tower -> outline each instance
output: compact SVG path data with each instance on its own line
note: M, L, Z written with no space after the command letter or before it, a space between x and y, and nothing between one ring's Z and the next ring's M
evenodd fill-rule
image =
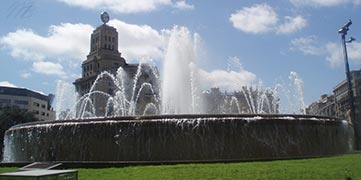
M81 78L76 79L73 83L79 96L83 96L86 95L90 103L78 104L77 112L83 113L85 109L90 109L91 116L103 116L110 111L114 111L112 107L108 108L109 97L114 97L119 91L119 85L115 84L113 77L116 77L117 71L121 67L124 76L122 81L124 89L122 93L126 96L122 97L129 103L125 105L128 106L134 97L134 91L138 94L138 99L136 100L137 106L135 114L142 114L148 103L156 101L153 98L158 94L157 81L152 72L152 68L147 64L128 64L121 54L118 50L118 33L116 29L108 25L109 17L108 13L104 12L101 15L101 19L103 24L96 28L91 35L90 40L90 51L86 59L82 64L82 73ZM151 84L154 90L152 91L146 88L142 90L141 86L144 83ZM103 77L95 83L97 79L102 73L111 74ZM135 78L138 80L134 83ZM79 117L78 113L75 117ZM138 93L141 90L142 92Z
M118 50L118 33L115 28L110 26L106 24L109 20L109 15L105 12L101 14L103 24L96 28L91 35L90 44L90 51L88 55L86 60L82 64L82 77L76 80L73 84L74 84L79 95L83 95L87 93L90 89L96 78L100 73L106 71L110 73L115 74L117 69L121 66L127 66L125 59L121 57L121 53ZM103 89L107 92L110 91Z

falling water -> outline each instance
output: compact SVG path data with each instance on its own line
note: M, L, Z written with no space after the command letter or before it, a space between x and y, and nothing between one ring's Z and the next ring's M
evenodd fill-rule
M95 99L100 97L106 101L104 114L99 116L114 116L135 115L139 99L142 93L146 90L150 92L153 96L154 106L157 106L154 104L159 104L159 97L157 96L152 84L147 82L140 83L139 79L142 75L142 71L144 70L143 64L140 64L135 75L133 79L129 79L123 68L121 67L117 70L117 74L115 76L110 73L105 71L99 74L90 88L89 92L78 98L78 100L73 102L72 106L67 108L67 115L63 117L58 116L57 119L81 119L89 117L93 117L97 116L96 101ZM114 94L110 94L99 90L97 90L97 85L103 81L113 84L115 88ZM64 94L66 86L68 89L70 85L63 82L59 82L57 91L59 95L58 96L59 98L64 97L61 99L67 99ZM64 106L63 101L57 101L57 111L60 112L64 111ZM157 76L154 76L153 68L149 67L152 74L155 79L152 80L158 81ZM127 86L128 88L124 87Z
M297 73L292 71L290 74L289 78L292 82L293 81L295 92L295 94L294 95L298 102L299 106L299 110L300 110L302 114L306 114L305 110L306 108L304 101L303 90L303 80L299 77Z
M72 85L61 82L58 83L57 92L58 99L56 107L57 112L62 112L66 106L68 113L67 118L81 118L98 116L96 112L95 96L100 96L106 100L104 114L100 116L114 116L137 115L146 114L151 111L160 114L186 114L203 113L208 111L203 103L205 95L201 93L201 88L197 85L202 84L198 77L197 58L197 35L192 35L188 28L175 26L172 30L169 35L168 45L165 51L162 75L162 83L159 88L159 75L155 65L144 69L144 64L140 63L134 75L129 76L121 66L115 75L107 72L102 72L96 79L91 87L89 92L79 98L77 102L72 101L73 106L69 108L63 101L72 97L76 97L75 93L72 95L65 89ZM229 96L223 93L223 98L213 102L212 109L217 110L211 113L252 113L256 114L265 113L296 113L301 110L301 114L305 114L305 104L303 100L303 81L295 72L291 72L289 78L293 85L290 89L283 85L278 84L273 88L264 88L261 82L255 89L251 86L245 87L240 87L236 94ZM104 79L115 86L114 93L110 94L97 90L97 84ZM139 104L143 92L144 91L150 92L153 96L151 102L143 103L140 107ZM145 74L151 74L154 79L157 83L142 82L141 77ZM229 64L229 68L238 66L242 68L238 58L233 58ZM280 110L280 101L283 97L290 102L282 105L289 110ZM60 119L59 114L56 119ZM237 110L238 111L231 110L232 108Z
M56 100L55 107L56 115L56 119L64 119L67 115L75 103L77 98L77 94L75 93L75 89L73 85L64 81L60 80L57 82L56 91Z
M197 79L196 73L194 68L196 55L194 41L192 40L192 36L188 29L184 27L179 27L177 26L173 28L170 36L168 46L166 50L164 64L162 83L162 114L177 114L200 113L200 108L196 108L200 103L200 95L196 92L200 89L195 86L199 83L196 83Z

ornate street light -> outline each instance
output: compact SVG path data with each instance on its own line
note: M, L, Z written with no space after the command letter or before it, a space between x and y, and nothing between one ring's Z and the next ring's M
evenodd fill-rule
M348 59L346 43L350 43L356 39L352 37L348 40L346 42L345 38L349 29L349 28L352 23L351 19L349 19L347 23L340 29L339 29L338 33L341 34L342 44L343 48L343 52L345 64L345 69L348 87L348 92L350 108L350 117L352 122L354 126L356 141L357 150L361 148L361 143L357 143L360 141L361 141L361 129L359 129L360 124L361 125L356 118L355 114L354 97L351 80L351 76L349 64Z

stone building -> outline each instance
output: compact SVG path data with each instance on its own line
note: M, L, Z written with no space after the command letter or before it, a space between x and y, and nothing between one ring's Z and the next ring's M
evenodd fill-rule
M341 119L350 120L350 109L347 80L344 80L339 83L333 88L333 94L327 95L322 95L320 100L311 104L306 110L307 114L333 116L341 118ZM354 97L354 101L355 111L356 118L361 119L361 70L356 70L351 72L351 79L352 89Z
M336 110L336 116L341 118L348 119L349 119L349 114L350 104L349 102L348 87L346 79L338 84L333 88L333 92L335 96ZM354 98L355 114L356 118L361 118L361 69L359 70L351 71L351 81L353 94Z
M47 95L37 92L23 88L8 87L0 86L0 106L16 106L29 112L33 112L36 118L43 121L48 120L55 120L55 111L54 111L52 106L51 105L54 98L54 95L51 94Z
M313 103L308 107L306 109L306 113L312 115L333 116L332 117L336 116L336 109L335 96L332 94L325 94L321 96L320 100L317 101Z
M126 91L128 102L133 91L138 91L142 83L147 82L157 87L154 77L151 72L152 68L146 64L138 65L140 64L128 64L121 54L118 50L118 33L116 29L106 24L109 20L109 16L105 11L101 16L103 24L96 28L91 35L90 42L90 51L86 59L82 64L82 78L76 79L73 83L79 96L83 96L88 93L93 86L93 91L102 92L113 97L117 90L117 85L112 78L117 76L117 72L120 68L125 75L124 86ZM103 116L106 111L105 107L107 106L107 97L100 95L98 96L92 96L92 102L95 107L96 112L96 116ZM136 110L137 114L141 114L150 98L153 94L148 90L141 94L142 96L138 103L140 104ZM133 89L134 84L133 80L138 72L138 69L141 69L141 74L138 78L137 76L138 82ZM95 84L94 84L96 80L101 74L105 75ZM158 89L156 88L155 92L158 93Z
M242 91L226 92L221 92L219 88L211 88L210 90L203 93L203 99L205 107L204 106L205 113L214 114L222 114L237 113L235 114L244 113L258 113L262 114L264 113L275 114L279 113L279 99L275 99L272 92L268 90L260 89L255 89L246 87L242 87Z

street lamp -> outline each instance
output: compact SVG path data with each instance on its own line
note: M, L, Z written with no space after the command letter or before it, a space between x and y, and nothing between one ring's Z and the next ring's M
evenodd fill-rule
M359 127L359 125L361 125L357 120L355 115L354 96L352 88L351 79L350 69L349 65L347 52L346 43L350 43L356 39L352 37L348 40L346 42L345 37L346 36L350 26L352 23L351 19L349 19L347 23L340 29L339 29L338 33L341 34L342 44L343 48L343 52L345 64L345 69L348 86L348 90L350 109L350 117L352 122L354 126L355 135L356 139L356 145L357 149L360 149L361 147L361 143L359 143L361 140L361 133Z

